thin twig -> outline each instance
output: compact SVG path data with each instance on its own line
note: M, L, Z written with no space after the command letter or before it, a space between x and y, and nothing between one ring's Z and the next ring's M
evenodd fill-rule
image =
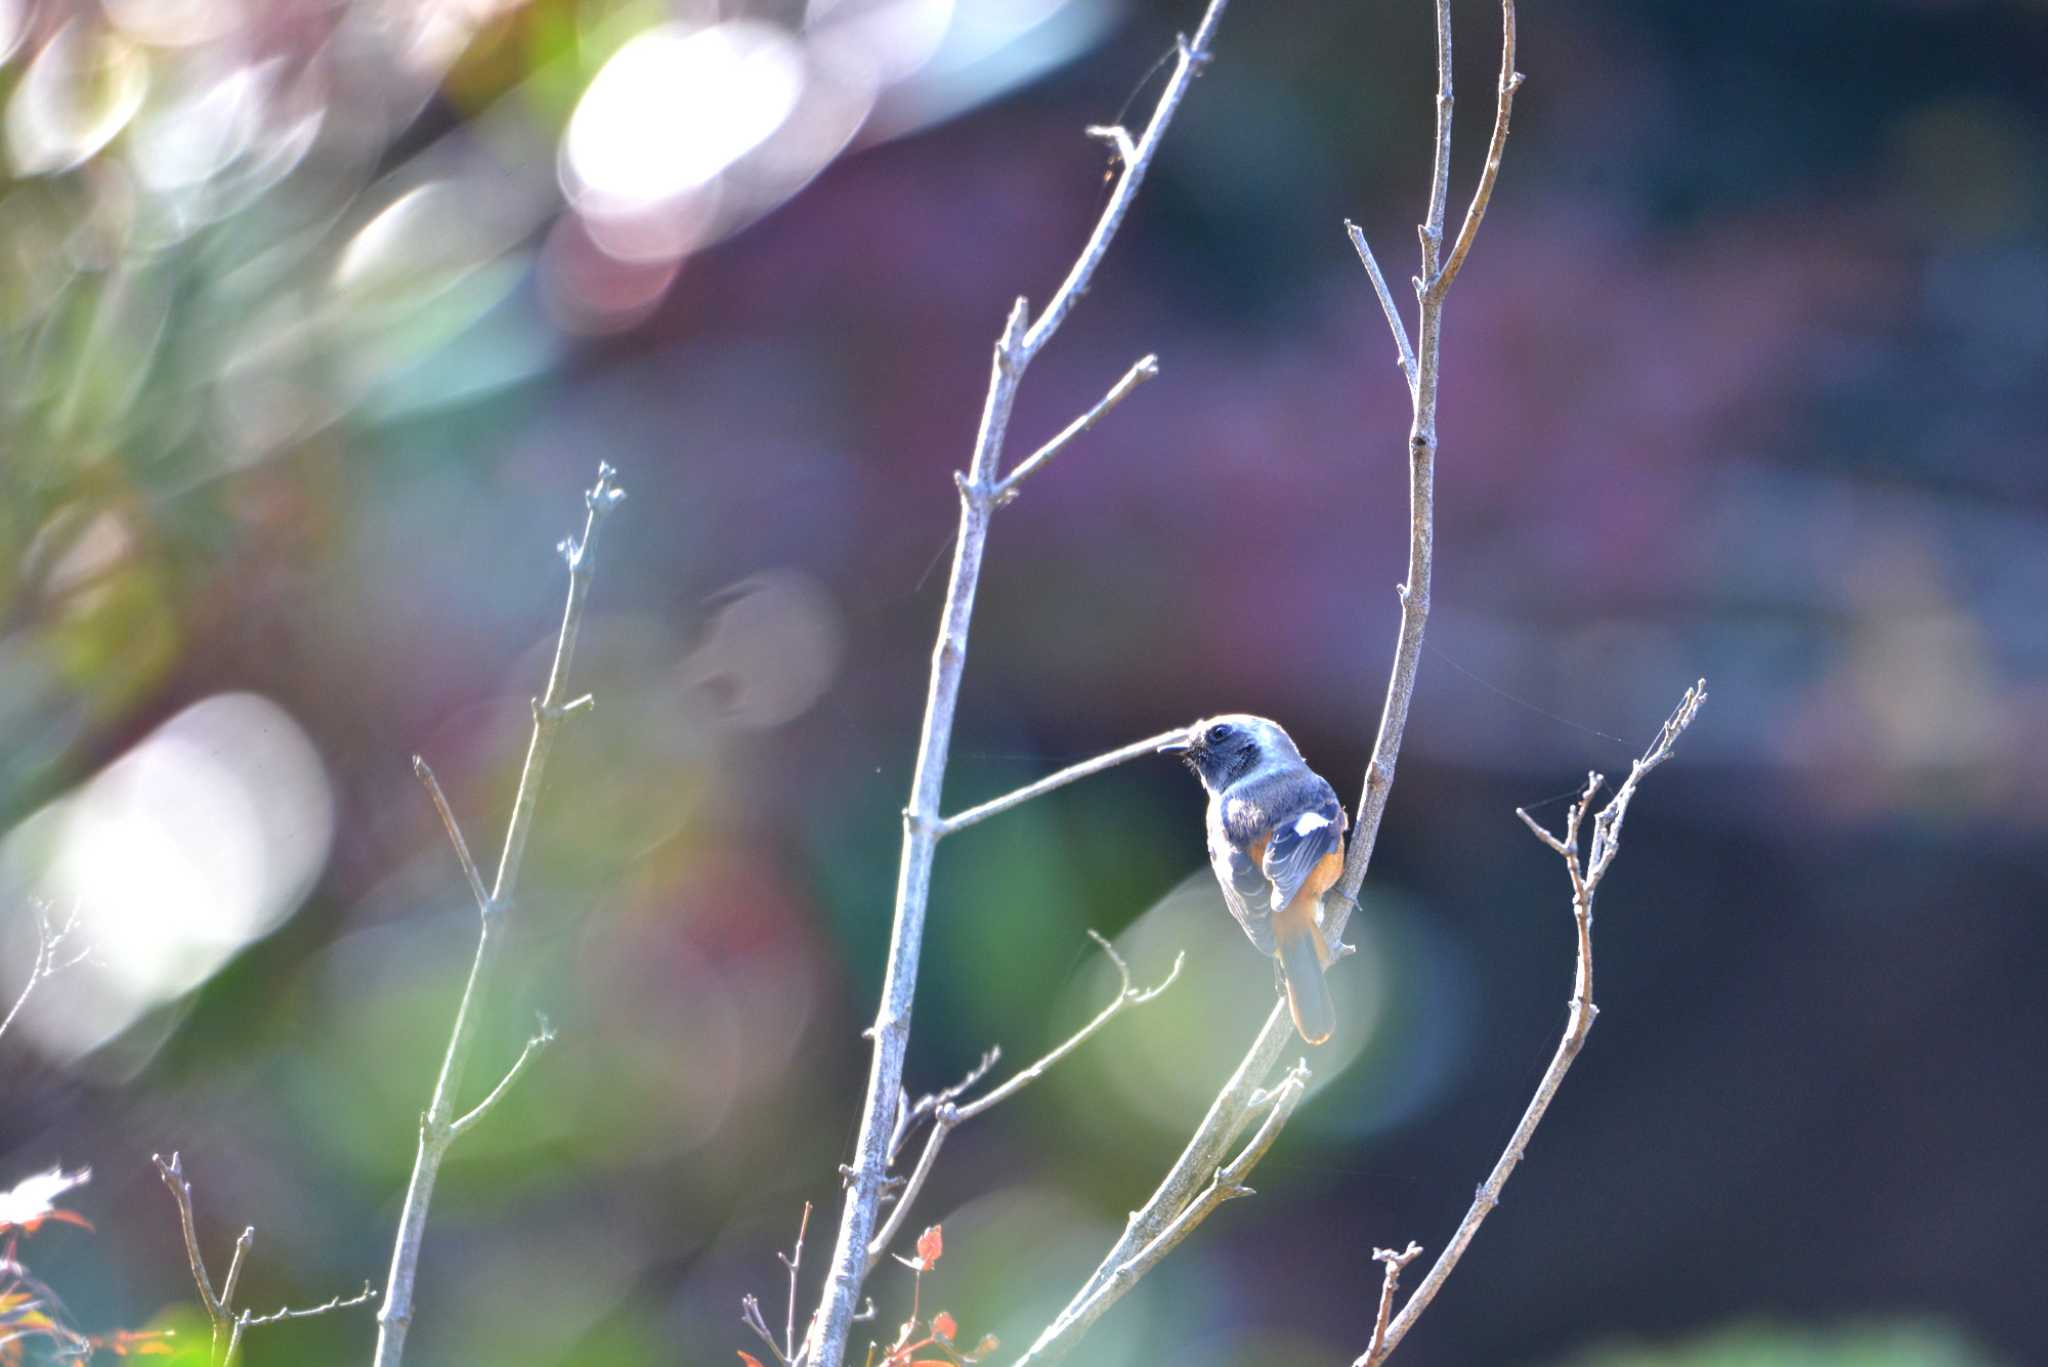
M1416 376L1415 355L1402 319L1380 267L1361 228L1348 218L1345 227L1362 264L1368 273L1397 346L1397 360L1412 392Z
M413 1314L415 1280L431 1199L440 1166L457 1133L500 1096L537 1048L531 1039L512 1069L478 1109L458 1120L455 1108L482 1007L482 998L502 947L504 919L513 902L555 732L564 717L589 705L589 695L568 699L567 682L589 592L595 542L607 516L626 498L611 466L600 463L595 484L585 494L586 520L580 537L566 540L558 548L569 570L569 584L546 689L532 704L532 731L492 889L480 898L481 926L477 951L460 1001L428 1110L421 1117L414 1165L396 1234L372 1367L399 1367ZM422 779L427 782L476 892L482 885L443 795L423 764Z
M1097 403L1014 468L996 487L996 496L1000 504L1013 499L1020 484L1079 436L1089 430L1141 383L1157 377L1161 370L1156 355L1147 355L1134 364Z
M220 1304L225 1308L232 1305L240 1277L248 1254L253 1246L255 1231L254 1226L247 1226L234 1245L230 1265L220 1291Z
M1456 278L1472 245L1490 202L1500 169L1508 135L1513 96L1525 80L1515 69L1516 33L1516 14L1514 0L1503 0L1502 11L1503 25L1502 62L1497 91L1496 118L1482 171L1453 248L1432 285L1433 293L1442 294Z
M1008 426L1023 373L1083 296L1141 184L1177 108L1204 64L1228 0L1210 0L1195 35L1179 43L1176 64L1140 137L1116 139L1122 169L1090 237L1035 323L1023 298L1013 306L992 360L989 384L968 470L955 476L961 501L960 525L935 647L904 830L883 985L870 1035L873 1048L854 1157L847 1169L846 1196L820 1300L806 1342L810 1367L840 1367L869 1260L890 1159L923 939L933 860L940 834L942 790L990 519L997 504Z
M346 1299L339 1295L317 1306L300 1309L286 1307L260 1317L247 1310L234 1311L233 1299L256 1233L253 1226L246 1227L234 1245L230 1266L218 1292L213 1287L199 1245L190 1183L183 1169L180 1154L175 1151L167 1161L159 1153L151 1158L176 1204L191 1273L210 1326L209 1364L224 1367L235 1362L246 1330L290 1319L301 1319L366 1304L378 1294L367 1279L360 1294Z
M778 1258L783 1261L789 1272L788 1293L786 1303L784 1338L784 1352L786 1356L793 1356L795 1349L794 1334L793 1330L801 1259L809 1221L813 1208L812 1203L807 1201L804 1207L792 1254L784 1259L778 1252Z
M1177 954L1171 970L1159 983L1147 988L1134 988L1128 964L1105 937L1091 929L1087 932L1110 960L1119 975L1118 994L1087 1023L1045 1055L991 1091L969 1103L955 1104L953 1099L985 1071L996 1051L985 1057L983 1066L933 1108L934 1124L916 1164L883 1225L870 1244L869 1255L870 1270L894 1240L931 1171L939 1150L953 1129L1015 1095L1098 1032L1126 1008L1147 1004L1171 987L1181 973L1185 955Z
M185 1176L179 1152L175 1151L167 1161L159 1154L152 1155L152 1160L176 1203L192 1276L211 1327L213 1339L209 1361L219 1356L222 1335L227 1331L230 1317L209 1276L199 1244L190 1184Z
M361 1290L354 1295L346 1298L338 1295L328 1301L315 1306L301 1308L283 1307L268 1314L257 1316L247 1311L241 1312L239 1323L242 1328L254 1328L289 1320L305 1319L366 1304L377 1297L377 1289L366 1280Z
M416 755L412 758L415 774L426 788L431 800L442 820L447 834L481 913L488 915L490 911L490 895L454 812L432 769L422 756Z
M535 1056L554 1042L556 1035L545 1014L539 1016L537 1032L529 1038L516 1060L494 1088L467 1113L449 1124L449 1138L458 1138L476 1125L503 1097Z
M1405 1250L1398 1252L1391 1249L1374 1249L1373 1259L1384 1264L1384 1272L1374 1331L1366 1356L1369 1361L1382 1351L1388 1328L1393 1299L1398 1290L1399 1272L1423 1253L1422 1246L1411 1241Z
M1303 1095L1310 1074L1304 1064L1298 1064L1274 1090L1266 1118L1244 1149L1228 1164L1216 1170L1208 1183L1150 1240L1129 1259L1117 1266L1083 1299L1063 1312L1017 1362L1016 1367L1044 1367L1063 1359L1092 1324L1224 1202L1254 1193L1243 1181L1271 1147Z
M1688 691L1607 805L1595 816L1592 844L1582 877L1578 861L1578 838L1586 811L1601 782L1599 775L1590 775L1580 803L1568 814L1565 840L1544 840L1554 850L1561 844L1571 881L1576 944L1574 986L1563 1036L1531 1099L1502 1152L1453 1235L1425 1277L1384 1333L1374 1333L1374 1346L1355 1360L1352 1367L1378 1367L1396 1348L1439 1291L1490 1212L1499 1204L1501 1192L1522 1158L1565 1075L1580 1052L1599 1011L1592 997L1593 970L1591 936L1594 897L1617 849L1629 802L1644 776L1666 761L1707 697L1704 678Z
M1084 760L1013 791L943 819L938 826L939 836L947 836L1081 779L1133 760L1155 755L1160 747L1184 733L1183 728L1160 733Z
M1000 1059L1003 1054L999 1045L992 1045L973 1068L957 1082L938 1092L920 1097L914 1105L903 1099L899 1107L899 1115L890 1146L890 1161L892 1165L900 1155L902 1144L912 1130L945 1103L953 1101L980 1082Z
M75 911L67 917L62 926L55 925L48 906L39 905L37 909L37 947L29 974L19 994L0 1023L0 1037L4 1037L40 983L85 959L91 953L89 945L67 958L62 957L62 948L67 938L77 929L77 916Z

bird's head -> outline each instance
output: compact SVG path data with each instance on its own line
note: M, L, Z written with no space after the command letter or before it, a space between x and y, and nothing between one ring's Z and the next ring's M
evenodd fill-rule
M1285 731L1274 721L1247 714L1228 714L1200 721L1160 748L1160 752L1179 756L1211 792L1220 790L1271 758L1298 758L1298 751Z

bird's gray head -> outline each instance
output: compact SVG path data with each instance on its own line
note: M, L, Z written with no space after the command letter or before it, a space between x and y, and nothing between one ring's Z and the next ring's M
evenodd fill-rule
M1176 739L1159 748L1162 753L1178 754L1209 791L1219 791L1268 760L1300 758L1298 750L1282 727L1267 719L1247 714L1225 714L1196 723Z

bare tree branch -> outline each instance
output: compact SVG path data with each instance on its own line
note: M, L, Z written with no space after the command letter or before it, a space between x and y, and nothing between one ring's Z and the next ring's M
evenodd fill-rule
M1397 359L1412 394L1416 378L1415 355L1402 319L1383 274L1362 229L1348 218L1345 227L1363 266L1367 271L1397 346Z
M235 1311L232 1302L256 1232L253 1226L246 1227L234 1245L229 1269L218 1293L214 1288L200 1250L190 1183L185 1174L179 1153L174 1151L168 1161L159 1154L151 1157L176 1204L192 1277L210 1326L209 1367L226 1367L236 1361L246 1330L291 1319L301 1319L367 1304L378 1293L367 1279L360 1293L345 1299L339 1295L320 1305L301 1309L284 1308L260 1317L247 1310Z
M1595 816L1591 846L1582 870L1579 853L1582 821L1603 781L1598 773L1590 775L1580 801L1568 813L1566 837L1561 841L1536 828L1548 846L1562 853L1570 879L1576 939L1574 987L1563 1037L1528 1106L1456 1231L1396 1319L1374 1334L1372 1345L1351 1367L1376 1367L1390 1356L1439 1291L1499 1198L1599 1014L1592 995L1593 971L1591 936L1594 897L1617 849L1628 805L1643 777L1667 760L1707 696L1704 678L1688 690L1614 796Z
M490 913L490 895L454 812L433 771L422 756L414 755L413 762L415 773L425 787L442 821L480 912L486 915Z
M1374 745L1352 827L1343 874L1330 895L1326 939L1337 945L1363 886L1386 809L1414 693L1430 605L1434 546L1434 496L1443 306L1453 277L1441 268L1448 198L1453 100L1449 0L1436 0L1438 77L1434 156L1425 221L1419 228L1422 270L1416 278L1417 318L1410 393L1412 417L1408 441L1410 525L1407 577L1398 591L1403 611ZM1061 1315L1066 1320L1197 1198L1204 1181L1251 1120L1253 1099L1294 1035L1284 1002L1277 1002L1251 1046L1156 1189ZM1467 252L1492 192L1497 165L1458 238ZM1507 122L1504 112L1495 119L1499 142L1488 159L1496 164L1505 142ZM1513 0L1504 0L1504 37L1513 44ZM1376 264L1356 233L1352 238L1371 276ZM1505 99L1521 84L1517 78L1503 82ZM1513 51L1504 52L1503 69L1513 73ZM1397 318L1393 328L1399 343L1407 337Z
M1039 1337L1015 1367L1042 1367L1063 1360L1088 1328L1225 1201L1255 1194L1243 1181L1271 1147L1302 1097L1310 1074L1305 1064L1298 1064L1267 1097L1267 1117L1243 1150L1227 1165L1216 1170L1207 1185L1131 1258L1117 1266L1083 1299L1071 1305Z
M512 905L536 811L542 778L557 728L564 717L591 704L589 695L567 700L567 683L591 583L593 549L605 519L625 498L611 466L600 463L595 484L585 494L586 520L580 537L563 541L559 548L569 570L569 585L546 689L532 704L532 729L494 884L487 896L481 895L482 881L440 787L423 763L416 764L479 898L481 924L478 948L461 999L428 1110L421 1117L414 1165L395 1238L373 1367L399 1367L413 1314L415 1277L438 1170L453 1140L493 1104L551 1035L547 1030L529 1042L508 1074L476 1109L458 1119L455 1108L474 1039L483 996L502 947L505 917Z
M557 1036L544 1014L539 1016L537 1031L526 1043L516 1060L494 1088L470 1111L449 1125L450 1138L458 1138L476 1125L503 1097L536 1055L554 1042Z
M1422 1247L1411 1241L1405 1250L1397 1252L1391 1249L1374 1249L1373 1259L1384 1264L1383 1283L1379 1300L1374 1332L1366 1356L1369 1361L1383 1350L1393 1298L1397 1292L1400 1272L1423 1252Z
M19 994L0 1022L0 1039L4 1037L38 986L44 981L84 960L90 953L89 945L66 956L64 944L77 928L76 912L68 915L61 927L54 922L49 906L37 905L37 947L28 976Z
M246 1311L241 1312L237 1323L240 1329L253 1328L285 1321L310 1318L335 1311L352 1308L366 1304L377 1297L377 1291L373 1284L366 1280L360 1292L345 1299L338 1294L328 1301L315 1306L301 1308L281 1307L276 1311L258 1316Z
M1210 0L1195 35L1178 43L1177 62L1140 137L1114 137L1123 168L1087 243L1034 324L1021 297L1012 309L992 359L991 375L969 469L956 477L961 502L960 525L937 637L904 831L883 988L871 1032L873 1051L854 1158L849 1167L843 1209L820 1301L806 1343L810 1367L841 1367L849 1329L868 1267L900 1096L935 851L940 836L942 790L988 529L1001 490L1005 440L1018 386L1031 361L1058 330L1093 278L1147 171L1177 108L1205 63L1227 0Z
M1508 135L1513 96L1525 79L1515 68L1516 36L1516 14L1514 0L1503 0L1502 64L1497 89L1496 118L1481 175L1452 250L1432 285L1432 292L1439 294L1447 290L1461 269L1489 205L1500 168ZM1448 17L1443 21L1448 34Z
M1155 755L1160 746L1182 734L1182 728L1145 738L1080 762L1023 787L939 821L937 835L947 836L1076 781L1130 761Z
M151 1156L162 1179L174 1198L179 1215L191 1273L213 1331L213 1356L218 1355L222 1335L226 1329L229 1316L209 1277L199 1245L190 1184L183 1171L180 1154L175 1150L168 1161L159 1154Z
M999 504L1013 499L1021 483L1079 436L1091 428L1140 384L1157 376L1160 372L1157 355L1147 355L1134 364L1096 404L1014 468L995 488Z
M954 1099L985 1072L999 1052L992 1050L975 1073L951 1090L932 1108L933 1126L919 1159L869 1250L870 1271L895 1238L932 1169L940 1148L955 1127L1003 1102L1034 1081L1086 1041L1128 1007L1145 1005L1163 993L1179 978L1185 955L1177 955L1168 976L1149 988L1134 988L1128 964L1107 939L1091 929L1088 933L1114 965L1120 980L1118 994L1081 1028L1055 1048L993 1090L970 1103L955 1104Z

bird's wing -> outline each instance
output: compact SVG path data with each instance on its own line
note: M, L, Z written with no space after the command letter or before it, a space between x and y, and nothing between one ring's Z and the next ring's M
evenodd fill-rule
M1322 860L1342 849L1346 816L1333 791L1324 783L1322 797L1299 808L1298 814L1275 825L1263 855L1262 872L1272 886L1270 905L1275 912L1289 907Z

